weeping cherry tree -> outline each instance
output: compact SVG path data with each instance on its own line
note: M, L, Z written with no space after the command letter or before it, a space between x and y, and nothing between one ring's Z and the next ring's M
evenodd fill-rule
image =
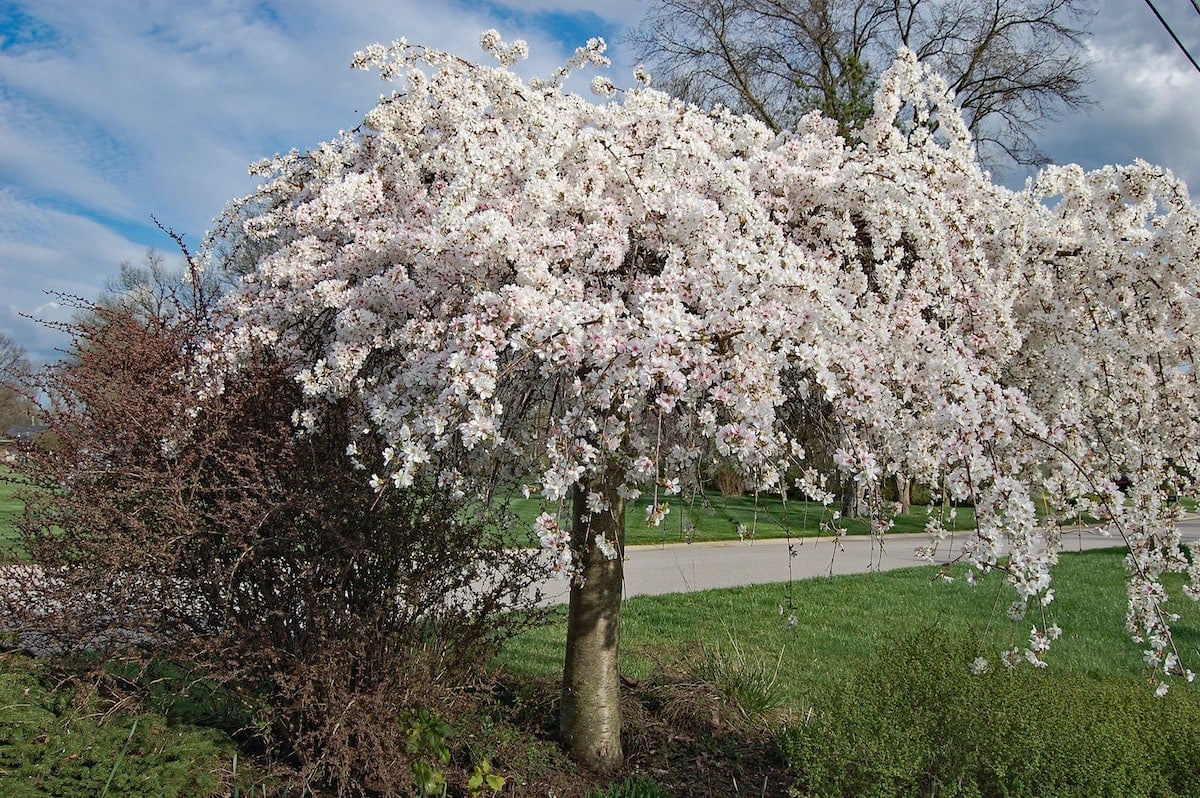
M837 432L840 479L866 486L901 475L936 487L947 500L974 502L979 527L961 548L946 553L943 533L932 520L930 554L966 560L978 571L1003 570L1014 591L1013 617L1029 617L1029 645L1002 655L1040 665L1055 636L1050 575L1060 549L1060 520L1084 510L1102 515L1129 546L1129 624L1162 691L1173 673L1191 678L1172 642L1163 573L1190 569L1168 496L1195 488L1200 428L1195 366L1200 220L1183 186L1164 171L1141 163L1087 174L1074 167L1049 169L1020 193L996 185L978 165L970 135L943 84L905 51L880 79L872 115L854 146L838 138L836 124L813 113L782 135L746 116L697 110L652 89L640 69L633 89L620 91L603 75L591 81L597 101L564 90L564 80L580 68L607 63L594 39L553 77L525 81L512 68L526 50L488 30L481 42L499 65L485 66L401 41L359 53L354 63L399 84L355 129L305 152L282 155L260 164L261 188L231 205L222 228L223 252L252 252L242 284L227 301L233 324L206 353L208 392L256 346L280 350L304 393L294 418L301 431L321 426L322 407L354 397L388 447L362 471L379 492L407 485L432 459L535 484L547 506L534 527L553 569L571 581L561 723L564 745L582 763L609 768L622 761L617 663L626 506L648 496L648 521L656 523L720 461L760 489L831 501L825 477L805 454L805 425L818 415ZM1034 495L1049 497L1052 514L1035 513ZM875 531L887 531L887 513L874 508ZM1191 568L1189 594L1200 590L1200 570Z

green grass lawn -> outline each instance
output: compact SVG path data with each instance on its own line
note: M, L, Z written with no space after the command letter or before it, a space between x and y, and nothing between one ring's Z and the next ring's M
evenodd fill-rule
M1024 643L1031 621L1011 622L1005 612L1012 596L995 575L969 587L958 568L951 582L938 579L936 567L926 566L883 573L812 579L793 583L631 599L625 603L622 622L623 671L636 678L650 678L658 664L680 656L719 652L760 669L777 670L778 694L793 717L842 693L852 677L893 649L896 641L928 628L950 637L975 635L982 641L980 653L996 662L999 650ZM25 708L0 721L0 793L39 774L53 791L69 782L91 795L111 781L114 794L142 795L143 785L187 783L181 794L207 794L214 777L229 788L229 773L235 765L233 744L210 728L192 726L178 718L114 712L99 729L80 721L81 711L67 695L51 695L45 682L34 679L37 666L5 654L0 657L0 699ZM1125 591L1121 549L1065 555L1055 574L1056 600L1049 608L1049 618L1063 626L1064 636L1049 653L1048 679L1143 680L1140 648L1124 633ZM560 612L548 626L534 630L510 642L496 661L519 682L554 682L561 672L566 620ZM1172 608L1183 616L1174 626L1181 654L1193 668L1200 659L1200 607L1178 598ZM49 745L73 758L50 767L40 758ZM70 730L73 742L59 742Z
M669 543L736 541L742 535L759 539L827 535L834 526L849 534L866 534L871 530L868 520L834 518L835 507L827 507L815 502L792 500L785 503L774 495L727 497L713 490L693 499L676 496L659 498L670 503L671 511L658 527L648 527L645 522L647 508L653 500L653 496L640 498L626 508L627 545L652 545ZM922 532L931 514L940 515L947 530L970 530L975 525L974 508L969 506L950 508L913 506L911 513L892 517L894 532ZM0 560L21 551L11 522L22 509L14 494L17 489L16 476L6 467L0 464ZM531 529L533 519L546 508L539 498L514 498L509 505L518 520L508 536L513 545L536 545ZM1185 506L1191 511L1195 511L1195 503L1185 499Z
M845 676L902 635L930 626L952 635L977 634L982 640L982 655L998 663L997 652L1014 645L1024 648L1033 619L1012 623L1006 613L1014 595L993 574L972 587L959 577L950 582L936 579L936 567L927 566L876 574L839 576L801 581L789 585L768 585L700 592L683 596L636 597L625 602L622 619L623 670L641 679L652 674L654 659L672 651L685 651L697 644L737 646L753 661L774 663L782 652L779 682L785 699L793 708L802 709L821 696L836 692ZM1047 616L1065 631L1049 653L1049 672L1100 677L1122 676L1134 679L1142 677L1141 646L1132 642L1124 630L1125 602L1123 550L1113 549L1065 555L1055 573L1055 600L1047 609ZM511 642L497 661L507 669L540 677L553 677L560 669L565 636L565 612L550 625ZM1171 604L1182 617L1174 627L1181 655L1195 667L1200 661L1200 606L1178 597ZM784 620L793 613L797 622L790 630Z
M785 503L774 495L726 497L715 491L708 491L692 500L677 496L659 498L670 505L670 512L658 527L648 527L645 522L648 508L654 499L645 495L628 506L626 512L626 541L628 545L646 545L671 543L732 541L743 535L760 539L808 536L828 534L834 525L850 534L867 534L870 530L869 521L833 517L837 507L825 507L815 502L792 500ZM522 527L514 532L514 543L525 546L533 543L532 533L526 531L544 507L539 498L517 499L512 500L511 508L516 514ZM911 514L894 516L894 532L916 532L924 530L930 509L915 505ZM947 528L966 530L974 527L973 507L960 507L952 515L945 515ZM942 508L934 507L932 512L943 513Z
M21 513L23 506L15 495L19 488L17 476L6 466L0 464L0 561L10 559L21 554L22 550L17 533L13 525L15 518Z
M851 534L865 534L870 531L867 520L834 519L833 510L814 502L790 501L785 504L777 497L765 495L756 499L753 495L726 497L710 490L694 500L686 500L678 496L659 498L670 503L671 511L658 527L646 526L646 510L654 497L643 497L630 504L626 513L627 545L648 545L670 543L730 541L739 539L739 526L743 535L761 539L828 534L833 524ZM0 464L0 559L8 559L21 550L11 521L21 512L21 504L14 495L18 488L16 474ZM517 521L509 536L513 545L537 545L531 530L532 522L546 508L539 498L512 499L510 509L516 513ZM929 509L914 506L912 514L894 517L894 532L918 532L925 528ZM973 507L962 507L955 511L953 520L945 522L948 529L971 529L974 524ZM932 508L936 514L944 511L940 508Z

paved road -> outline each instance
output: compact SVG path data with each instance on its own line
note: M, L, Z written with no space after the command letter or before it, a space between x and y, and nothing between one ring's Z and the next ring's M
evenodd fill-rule
M928 564L914 553L918 547L929 545L928 535L918 533L885 535L882 548L869 536L846 536L838 549L832 538L794 539L796 556L790 559L787 540L682 544L630 547L625 564L625 596L681 593L751 584L770 583L820 576L883 571ZM1086 530L1064 537L1064 552L1074 552L1123 545L1119 538L1105 537L1093 530ZM552 580L542 587L548 604L566 603L570 594L566 581ZM936 559L940 562L950 559L965 538L961 532L957 539L944 541ZM1181 522L1184 540L1200 540L1200 519Z

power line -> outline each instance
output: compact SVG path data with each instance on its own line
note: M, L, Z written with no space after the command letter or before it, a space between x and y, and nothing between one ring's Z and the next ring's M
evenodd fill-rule
M1151 0L1146 0L1146 2L1160 23L1166 30L1195 69L1200 73L1200 64L1195 60L1167 22L1159 12ZM1192 1L1200 13L1200 5L1196 0Z

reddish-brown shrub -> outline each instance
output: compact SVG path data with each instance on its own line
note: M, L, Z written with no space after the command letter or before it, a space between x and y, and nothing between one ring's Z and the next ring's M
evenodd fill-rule
M253 734L306 784L328 783L347 793L398 792L411 782L400 715L409 707L434 705L474 678L500 641L532 620L533 555L501 545L505 519L496 508L445 494L431 477L409 488L373 491L345 453L350 431L363 423L352 400L326 407L316 433L299 435L290 420L303 397L277 364L264 359L231 375L221 396L200 403L186 376L191 356L204 341L207 315L176 306L170 314L148 315L113 305L87 308L75 327L73 351L42 380L51 406L44 416L56 443L53 451L31 451L22 472L33 484L19 530L36 567L7 572L6 626L15 644L32 650L168 660L238 696L262 721ZM362 460L370 463L372 438L358 437Z

